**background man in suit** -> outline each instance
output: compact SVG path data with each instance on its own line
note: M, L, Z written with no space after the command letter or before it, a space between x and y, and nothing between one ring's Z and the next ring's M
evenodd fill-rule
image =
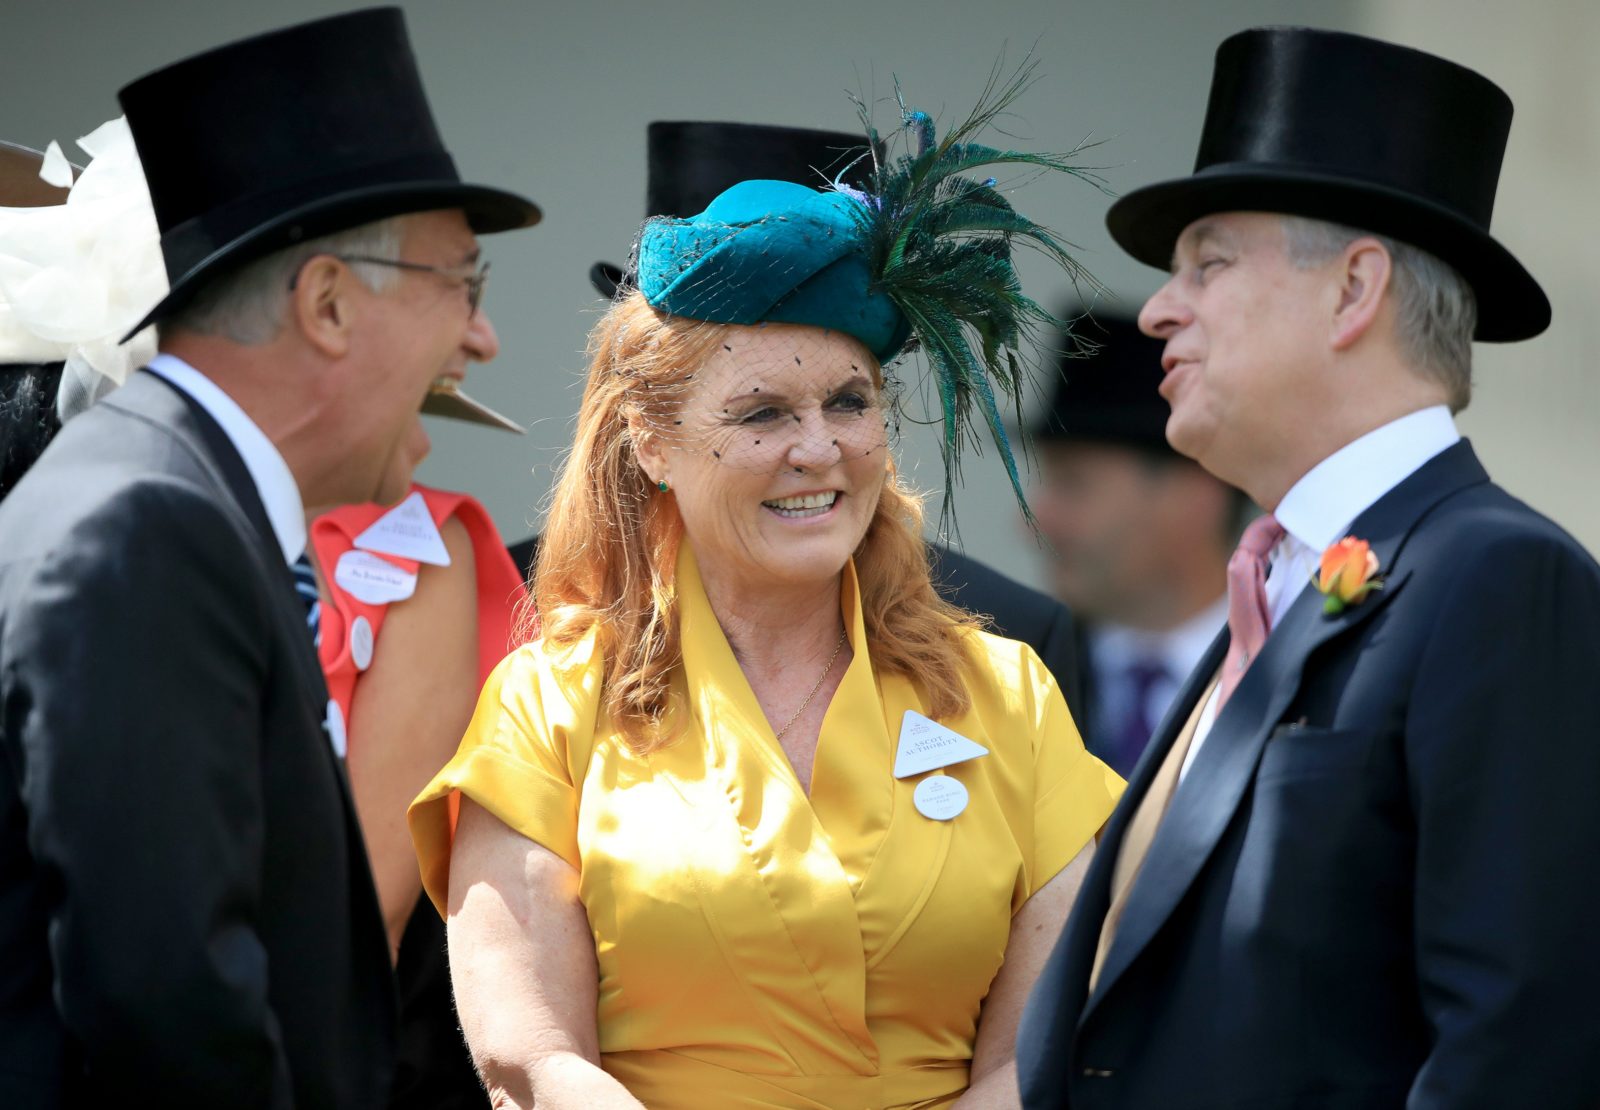
M718 194L740 181L755 179L786 180L825 189L836 177L860 185L872 170L863 134L745 123L656 121L647 128L646 216L688 217L703 211ZM1055 677L1080 728L1088 667L1072 612L1054 600L943 544L930 543L928 552L934 584L948 601L988 617L995 632L1030 644ZM590 270L591 283L600 295L609 299L632 278L615 263L597 262ZM537 541L533 537L509 548L519 568L531 569Z
M1083 731L1089 749L1125 777L1129 775L1170 702L1226 620L1225 569L1249 504L1244 496L1171 448L1164 435L1169 406L1159 393L1162 343L1141 334L1134 319L1102 310L1078 320L1079 335L1098 346L1089 354L1062 359L1046 409L1033 427L1039 478L1030 500L1049 548L1041 551L1054 592L1087 627L1088 676Z
M1271 512L1250 525L1229 568L1230 624L1181 694L1106 831L1074 913L1029 1005L1018 1044L1025 1105L1136 1108L1575 1108L1600 1105L1600 963L1591 957L1600 896L1585 867L1600 855L1600 743L1600 567L1563 531L1492 484L1450 418L1469 398L1471 340L1506 341L1536 336L1549 322L1549 304L1535 280L1487 231L1512 105L1481 75L1426 54L1355 36L1281 27L1245 32L1222 43L1195 175L1135 191L1113 205L1107 223L1126 250L1173 273L1140 314L1143 330L1163 340L1169 440Z
M394 1001L388 949L345 779L322 726L327 697L288 568L304 547L304 506L396 498L405 488L429 384L495 355L496 334L476 305L483 286L475 234L530 225L539 211L520 196L461 183L433 125L398 10L376 9L320 21L223 47L144 77L120 93L148 180L171 291L139 325L158 324L163 354L111 395L71 421L0 508L0 1006L0 1105L379 1107L387 1101L394 1045Z

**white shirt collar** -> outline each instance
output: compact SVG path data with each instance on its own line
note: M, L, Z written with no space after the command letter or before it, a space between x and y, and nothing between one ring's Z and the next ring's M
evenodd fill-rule
M1290 489L1273 513L1287 533L1272 555L1272 571L1265 588L1273 628L1277 628L1299 595L1309 586L1324 549L1344 536L1357 517L1434 457L1461 440L1447 407L1439 405L1408 414L1358 438L1317 464ZM1216 721L1218 690L1212 689L1179 775L1183 781Z
M1199 662L1227 620L1227 598L1224 592L1210 605L1175 628L1158 632L1119 625L1095 625L1091 632L1094 658L1109 669L1123 669L1137 660L1159 660L1174 679L1181 682Z
M1351 442L1313 467L1287 493L1273 513L1289 535L1317 554L1342 537L1357 517L1431 459L1461 439L1447 406L1439 405L1416 411L1380 427Z
M187 394L215 420L240 456L255 486L286 562L292 564L304 551L307 537L303 502L292 472L275 446L241 407L223 390L200 371L174 355L161 353L148 363L147 368Z

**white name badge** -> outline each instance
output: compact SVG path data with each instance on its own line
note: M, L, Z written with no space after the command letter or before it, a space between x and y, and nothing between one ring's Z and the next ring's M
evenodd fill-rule
M337 584L354 598L368 604L385 604L410 598L416 587L417 575L397 567L380 557L365 551L351 550L341 555L336 566L334 578Z
M987 755L990 750L913 710L906 710L899 736L893 774L895 778L905 778Z
M932 820L947 821L960 814L968 806L969 794L965 786L958 780L948 776L936 775L925 779L917 785L913 796L915 805L919 812Z
M440 533L432 518L422 494L418 491L411 494L356 537L353 542L357 548L439 566L450 566L451 560Z

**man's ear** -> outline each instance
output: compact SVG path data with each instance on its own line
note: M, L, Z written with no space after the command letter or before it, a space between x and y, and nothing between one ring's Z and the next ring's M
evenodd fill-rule
M1393 267L1389 252L1376 238L1365 236L1350 242L1335 263L1334 275L1340 283L1330 337L1331 346L1336 350L1345 350L1352 346L1366 334L1379 314L1392 279Z
M345 263L331 255L316 255L305 262L297 274L290 292L289 318L308 344L327 357L337 359L348 354L353 341L353 327L358 309L355 294L358 281Z

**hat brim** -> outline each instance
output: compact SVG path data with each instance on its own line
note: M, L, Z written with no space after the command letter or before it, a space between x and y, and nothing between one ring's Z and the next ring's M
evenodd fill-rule
M589 279L592 286L601 297L610 300L615 300L619 289L632 284L623 268L613 263L598 261L592 265L589 271Z
M1165 416L1153 419L1149 414L1109 406L1091 405L1074 409L1069 416L1055 415L1050 418L1036 420L1028 426L1029 437L1038 445L1091 443L1125 447L1163 456L1177 456L1165 437Z
M474 233L487 234L534 226L543 216L539 208L527 199L503 190L451 181L410 181L364 187L325 197L271 217L214 249L171 279L170 291L122 338L123 343L149 325L168 318L186 306L206 283L222 273L294 244L396 216L445 209L461 209Z
M1135 259L1158 268L1168 269L1177 239L1188 225L1203 216L1226 211L1262 211L1326 220L1385 235L1433 254L1456 269L1474 292L1479 313L1474 339L1487 342L1507 342L1535 337L1549 326L1552 307L1538 282L1508 250L1473 223L1443 207L1384 185L1302 170L1232 164L1209 167L1187 178L1158 183L1128 193L1110 207L1105 221L1114 240Z
M433 388L425 397L420 410L424 414L478 424L518 434L525 434L525 429L521 425L472 397L453 385Z

